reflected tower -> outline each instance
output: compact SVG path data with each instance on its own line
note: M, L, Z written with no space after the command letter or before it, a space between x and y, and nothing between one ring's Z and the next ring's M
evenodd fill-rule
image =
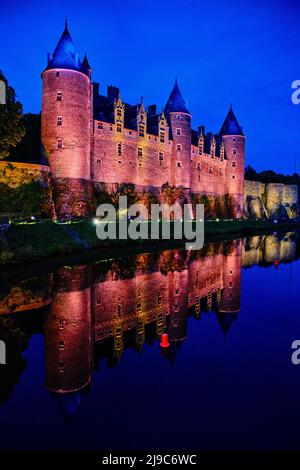
M241 277L242 255L242 240L235 240L233 243L233 250L225 256L224 254L223 269L223 289L220 304L218 310L221 313L235 313L239 312L240 308L240 299Z
M58 393L66 393L78 391L90 384L92 371L92 342L91 301L90 272L89 267L82 266L74 268L63 268L54 274L54 288L52 299L51 308L45 324L46 384L49 390Z

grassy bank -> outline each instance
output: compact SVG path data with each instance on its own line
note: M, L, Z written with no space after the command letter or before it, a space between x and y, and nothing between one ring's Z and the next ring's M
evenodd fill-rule
M184 245L184 240L117 240L99 240L96 235L96 228L92 220L83 220L65 224L60 224L49 221L25 224L12 224L5 229L0 229L0 264L7 265L14 263L23 263L44 258L62 256L67 257L72 254L91 253L91 256L102 257L121 256L136 252L165 249ZM300 221L287 220L279 222L259 220L234 220L230 221L205 221L205 240L221 239L228 235L236 237L279 230L293 230L300 226Z

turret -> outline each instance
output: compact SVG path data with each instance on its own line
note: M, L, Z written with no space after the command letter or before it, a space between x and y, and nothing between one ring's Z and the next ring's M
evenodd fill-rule
M41 130L42 142L46 156L49 161L51 171L54 181L54 199L56 192L59 196L55 201L56 210L59 218L69 218L73 216L79 216L86 215L88 208L87 198L90 179L90 134L91 112L91 99L92 93L90 80L91 70L86 57L82 64L76 51L66 23L65 28L52 56L48 54L48 64L42 75L42 103Z
M190 188L191 154L191 116L188 110L184 99L179 88L177 78L164 110L166 116L169 124L173 141L173 153L174 157L171 163L171 184L175 186L180 186L183 188Z
M245 137L231 107L230 108L219 134L224 143L227 162L225 184L225 192L228 196L228 202L230 214L232 218L241 218L243 214L244 194L244 171L245 149Z

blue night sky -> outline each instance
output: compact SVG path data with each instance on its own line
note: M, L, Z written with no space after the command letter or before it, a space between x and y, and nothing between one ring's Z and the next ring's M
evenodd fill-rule
M77 1L53 0L49 2L12 0L1 4L1 20L2 46L0 52L0 67L15 90L26 112L39 112L41 104L41 83L40 74L46 65L47 53L53 51L64 27L64 17L68 16L69 29L81 58L86 50L93 72L93 79L100 82L100 90L105 94L107 84L119 85L123 100L134 104L144 95L145 104L157 103L159 108L163 107L171 90L176 75L192 116L194 128L204 123L207 131L219 131L231 102L236 115L246 134L246 164L250 164L258 170L271 169L285 173L300 172L299 142L300 138L300 107L291 103L291 82L300 78L300 2L288 0L248 0L217 0L213 2L174 0L135 0Z

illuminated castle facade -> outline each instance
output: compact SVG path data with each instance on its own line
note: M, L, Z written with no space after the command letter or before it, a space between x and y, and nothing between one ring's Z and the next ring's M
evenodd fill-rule
M145 106L142 100L139 104L131 105L123 101L118 88L109 85L105 96L99 92L99 84L91 81L91 69L86 56L81 63L66 25L53 55L48 55L48 64L42 75L42 144L49 162L54 185L54 199L58 217L69 217L87 214L94 190L112 192L122 184L134 184L138 191L152 193L160 199L162 186L166 184L181 190L188 203L192 194L220 196L231 196L235 210L235 217L242 217L244 201L244 160L245 138L231 107L218 134L206 133L204 126L199 126L197 131L192 129L190 113L176 81L163 111L158 114L155 105Z

